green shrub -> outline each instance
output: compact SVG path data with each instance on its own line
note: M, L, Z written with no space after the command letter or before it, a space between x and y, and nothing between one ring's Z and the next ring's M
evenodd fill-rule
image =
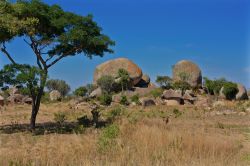
M88 91L86 87L80 87L76 89L73 93L75 96L79 96L82 97L86 96L86 95Z
M163 89L170 89L171 88L172 80L169 76L157 76L156 81L157 84Z
M50 91L56 90L60 92L62 96L66 96L69 92L70 91L70 87L64 80L52 79L50 80L48 80L46 84L47 89Z
M102 90L102 92L106 93L110 93L114 91L115 79L115 78L109 75L104 75L106 76L103 76L99 79L97 81L98 88L99 86Z
M178 109L175 108L173 111L173 112L175 116L175 118L177 118L182 115L182 111L181 113Z
M207 79L209 78L204 77L204 85L207 89L209 94L213 95L216 94L214 95L219 95L219 93L224 84L227 82L226 79L222 78L213 80Z
M190 90L191 89L191 85L188 83L184 81L178 81L173 83L173 88L177 90L181 90L182 92L183 95L186 90Z
M131 80L130 81L130 77L128 71L124 69L119 69L117 74L119 79L119 86L120 86L122 91L127 90L129 88Z
M236 95L238 92L237 84L230 82L228 82L224 84L223 87L223 91L222 91L226 98L226 99L231 100L235 99Z
M149 93L155 98L160 97L162 95L163 91L161 88L158 88L153 90Z
M99 98L100 104L105 105L107 106L111 104L112 100L112 95L111 95L107 93L103 93Z
M120 131L120 130L118 126L119 125L113 124L109 126L104 129L101 135L98 140L98 147L101 152L104 152L109 149L115 146L116 143L115 140L118 136Z
M123 95L124 96L121 96L120 104L125 105L129 105L129 103L127 97Z
M75 129L74 127L74 132L77 134L83 134L86 130L85 126L83 125L76 125Z
M140 104L139 97L139 95L137 93L135 96L134 94L131 98L131 101L137 104Z
M62 125L66 120L66 114L63 112L57 112L59 113L54 113L54 119L58 124Z
M119 107L112 109L109 113L108 111L107 117L108 121L113 122L116 118L117 117L121 116L122 113L122 109Z

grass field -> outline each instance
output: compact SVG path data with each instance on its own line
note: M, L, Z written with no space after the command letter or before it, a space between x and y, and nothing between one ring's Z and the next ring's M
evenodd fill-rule
M42 104L37 120L38 125L36 133L29 133L28 127L30 112L30 106L26 105L9 106L1 110L0 115L0 165L15 165L19 166L28 165L47 165L51 166L64 165L74 166L77 165L120 165L147 166L151 165L198 166L245 166L250 165L250 115L243 116L235 115L210 116L209 111L202 108L188 107L183 106L179 107L155 106L143 109L141 106L130 107L112 106L102 111L101 122L104 122L97 129L90 124L79 125L77 119L85 115L91 120L90 112L87 107L73 111L67 103ZM67 120L61 124L54 122L54 113L61 112L65 115ZM236 108L232 102L230 107Z

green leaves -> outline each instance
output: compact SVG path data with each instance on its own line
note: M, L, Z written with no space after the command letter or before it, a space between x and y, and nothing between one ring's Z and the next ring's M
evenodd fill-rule
M115 44L109 37L101 33L102 29L93 21L93 17L90 15L84 17L70 12L65 12L60 6L56 5L50 6L39 0L21 0L14 3L0 1L0 44L10 41L16 37L25 37L25 39L30 39L30 41L26 41L27 44L32 45L32 50L38 54L43 54L43 57L52 61L50 64L47 60L43 65L48 68L52 66L60 60L65 57L83 53L86 57L92 58L92 56L103 56L105 52L113 53L113 50L109 47Z
M9 85L21 85L25 87L29 88L30 92L33 91L32 93L35 94L37 91L39 84L38 84L40 79L39 78L40 75L43 75L43 71L36 67L24 64L25 65L15 64L11 64L9 65L5 65L3 69L1 70L0 71L0 86Z

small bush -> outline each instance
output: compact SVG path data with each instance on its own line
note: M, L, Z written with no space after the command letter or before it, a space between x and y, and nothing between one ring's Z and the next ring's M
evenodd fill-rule
M85 126L83 125L78 125L74 128L74 132L77 134L83 134L86 130Z
M163 91L161 88L158 88L153 90L149 93L155 98L160 97L162 95Z
M119 107L112 109L107 115L107 117L108 121L113 122L116 118L117 117L121 116L122 112L122 109Z
M78 88L73 92L75 96L79 96L82 97L86 96L86 95L88 91L86 87L80 87Z
M50 91L56 90L60 92L62 96L66 96L69 92L70 91L70 87L64 80L52 79L50 80L48 80L46 84L47 89Z
M174 82L173 87L174 89L178 90L182 90L182 92L185 92L187 90L191 89L191 88L190 84L184 81L176 81L178 82Z
M179 110L175 108L173 111L173 112L175 116L175 118L177 118L183 114L179 111Z
M156 81L157 84L163 89L170 89L171 88L172 80L169 76L157 76Z
M98 143L98 147L101 152L105 152L106 150L111 148L114 147L115 143L116 143L115 140L118 136L120 131L120 130L118 126L118 125L113 124L109 126L104 129L100 137L99 138Z
M137 94L131 97L131 101L137 104L140 104L139 97L139 95Z
M223 91L222 91L226 98L226 99L231 100L235 99L235 97L238 92L237 84L230 82L228 82L224 84L223 87Z
M204 77L204 85L207 89L209 94L213 95L216 94L214 95L219 95L219 93L224 84L227 82L226 79L222 78L213 80L207 79L209 78Z
M57 112L59 113L54 113L54 120L60 125L62 125L66 120L66 114L63 112Z
M105 93L103 93L99 98L100 104L105 105L107 106L111 104L112 100L112 95Z
M108 75L104 75L106 76L103 76L99 79L97 81L98 88L99 86L102 90L102 92L106 93L110 93L114 91L115 79L114 77Z
M120 104L123 105L129 105L129 104L128 100L126 96L121 96Z

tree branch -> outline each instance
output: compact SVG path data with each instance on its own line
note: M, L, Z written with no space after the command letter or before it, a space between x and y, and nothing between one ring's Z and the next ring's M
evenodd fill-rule
M30 46L34 52L37 58L37 63L40 68L41 68L41 63L43 65L43 69L46 70L47 70L48 67L47 67L46 63L42 57L39 50L38 51L38 46L35 41L31 36L30 38L31 42Z
M65 57L67 57L63 55L61 56L56 59L51 63L48 65L47 64L47 68L49 68L55 64L60 60Z
M11 56L6 49L6 47L4 43L3 42L3 47L0 49L7 57L11 62L12 64L16 64L16 63L12 57Z

